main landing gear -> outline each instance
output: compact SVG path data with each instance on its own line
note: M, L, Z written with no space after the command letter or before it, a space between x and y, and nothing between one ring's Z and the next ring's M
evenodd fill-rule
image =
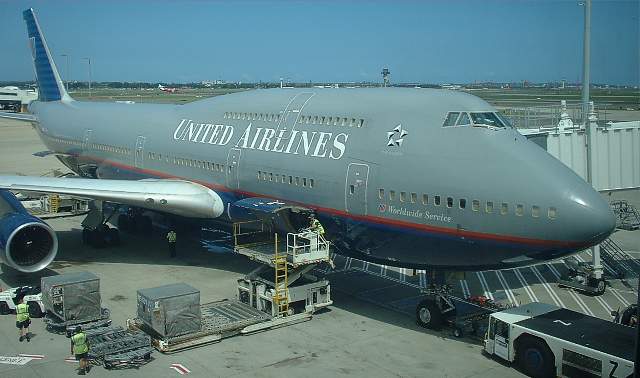
M426 298L421 301L416 308L416 323L422 327L437 330L441 328L447 318L455 315L456 307L449 297L450 287L446 285L429 284L431 285L422 291L425 294Z
M145 235L151 234L152 228L152 219L148 216L142 215L142 210L130 208L127 214L119 214L117 221L118 227L120 231L131 233L139 233Z

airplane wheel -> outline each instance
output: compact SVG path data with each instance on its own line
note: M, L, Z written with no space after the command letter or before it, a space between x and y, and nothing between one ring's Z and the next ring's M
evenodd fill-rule
M128 216L124 214L120 214L118 217L117 225L119 230L125 232L131 232L132 228L132 219Z
M0 315L6 315L10 313L10 309L8 305L4 302L1 302L0 305Z
M597 289L596 293L597 295L601 295L605 293L606 287L606 282L604 279L600 279L597 283Z
M39 305L35 302L28 302L28 308L29 316L33 318L38 318L42 317L43 314Z
M434 300L424 300L416 307L416 314L417 324L425 328L435 329L439 329L442 323L442 315L439 308Z
M518 342L517 352L517 356L519 364L523 372L530 377L539 378L555 377L555 363L553 354L549 349L545 342L536 338L528 337Z

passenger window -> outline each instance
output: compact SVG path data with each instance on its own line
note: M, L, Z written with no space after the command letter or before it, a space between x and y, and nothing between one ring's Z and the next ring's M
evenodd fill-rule
M314 187L314 179L310 178L312 179L309 179L309 187L312 188Z
M269 173L269 181L273 181L273 173Z
M302 184L303 182L303 187L306 187L307 185L307 178L303 178Z
M356 119L354 118L352 118L350 122L349 126L352 127L356 125Z
M259 181L261 176L261 171L258 171L257 177Z
M465 209L466 207L466 199L459 199L459 208L461 209Z
M416 203L417 201L417 193L411 193L411 203Z
M316 124L318 123L318 116L314 116L313 118L313 122L311 123Z
M548 218L553 220L556 219L557 215L557 211L555 207L550 207L548 210Z
M353 195L355 191L355 189L354 185L350 185L350 194L351 194Z
M480 201L474 199L472 202L472 210L476 212L479 211L480 205Z
M327 119L327 123L325 124L330 125L331 125L332 121L332 117L328 117Z
M289 176L289 184L292 185L293 183L293 177L291 176Z
M470 125L470 119L468 114L463 112L458 119L457 123L456 121L456 126L461 126Z
M405 202L406 200L406 192L402 191L401 193L400 191L400 202Z
M364 123L364 119L360 119L358 126L359 128L362 127L363 127Z
M443 127L454 126L456 123L457 118L460 113L458 112L449 112L444 122Z
M434 196L434 205L439 206L440 206L441 202L441 197L439 195L435 195L437 196Z
M508 205L507 203L503 203L502 202L500 211L501 215L506 215L508 212Z
M523 216L524 212L524 205L520 204L518 204L517 203L515 212L516 216Z
M492 213L493 211L493 202L487 200L485 208L486 213Z
M379 191L378 196L380 200L384 199L384 189L379 189Z
M390 201L394 201L395 199L395 192L394 190L390 190L389 193L389 199Z
M429 198L427 194L423 194L422 197L422 203L423 205L427 205L429 202L428 200Z
M454 202L452 197L447 197L447 206L448 208L452 208L453 206L453 202Z
M295 185L298 186L300 185L300 177L296 176L295 179Z
M537 218L540 216L540 209L539 207L534 205L531 210L532 212L532 217Z

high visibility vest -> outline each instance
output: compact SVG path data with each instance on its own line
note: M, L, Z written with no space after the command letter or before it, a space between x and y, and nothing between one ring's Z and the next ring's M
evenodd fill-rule
M321 235L324 235L325 232L323 227L319 220L315 219L314 219L311 224L311 229L316 232L317 232Z
M76 356L77 355L89 352L88 351L88 346L86 342L86 335L83 331L79 333L72 336L73 348L73 352Z
M175 232L170 232L167 234L167 238L168 242L173 243L175 243L177 238L177 236Z
M22 322L27 320L31 317L29 317L29 312L28 305L23 303L17 305L16 311L17 319L18 322Z

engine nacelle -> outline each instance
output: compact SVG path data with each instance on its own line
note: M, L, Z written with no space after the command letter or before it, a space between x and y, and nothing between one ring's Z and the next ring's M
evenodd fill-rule
M13 194L7 191L0 190L0 259L9 266L19 271L28 273L40 271L49 265L57 255L58 243L56 234L48 225L38 218L29 214Z

